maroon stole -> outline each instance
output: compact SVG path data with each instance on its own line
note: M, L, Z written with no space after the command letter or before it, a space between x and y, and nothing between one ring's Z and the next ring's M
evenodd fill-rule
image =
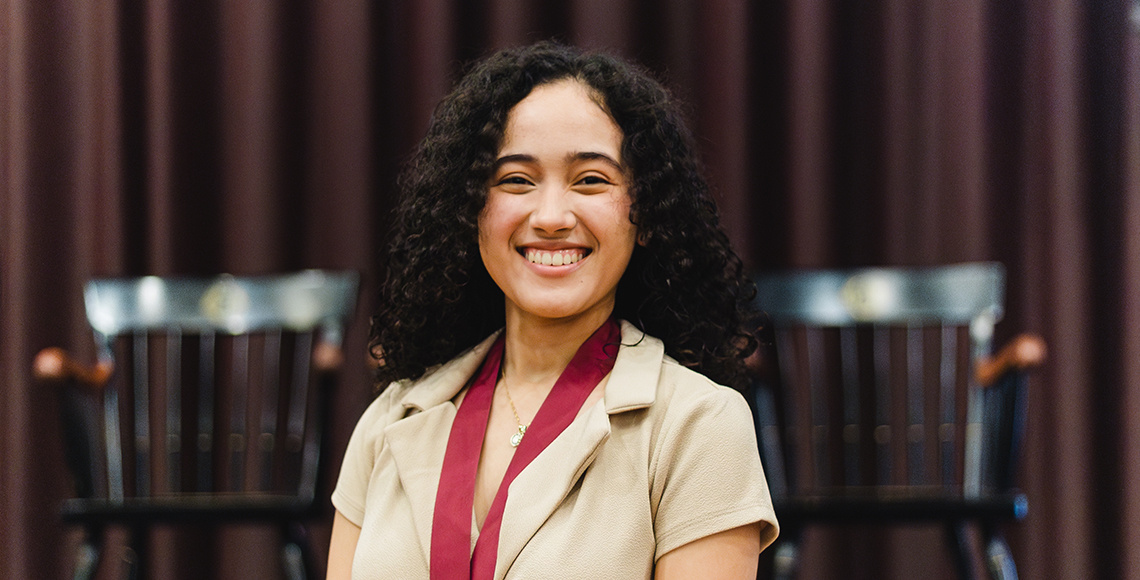
M494 575L499 534L509 486L516 476L571 423L594 388L612 369L620 339L620 327L610 318L581 346L557 381L528 428L509 465L483 524L473 555L470 544L476 474L504 348L504 340L501 336L491 348L458 409L449 437L441 472L434 510L430 552L430 576L432 580L491 579Z

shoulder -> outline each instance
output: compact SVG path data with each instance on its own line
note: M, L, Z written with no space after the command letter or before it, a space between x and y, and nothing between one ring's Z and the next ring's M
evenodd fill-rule
M359 419L354 432L354 436L370 440L379 437L385 428L392 423L404 417L407 413L407 408L404 403L414 385L412 381L397 381L392 383L371 402Z
M618 379L612 396L607 388L607 404L611 413L644 408L644 414L638 422L643 433L649 437L655 458L669 457L685 449L693 449L699 455L719 446L730 446L743 451L743 455L757 454L755 428L751 411L743 395L735 389L719 384L695 370L687 367L665 354L661 340L635 330L627 322L623 329L623 343L614 372Z
M622 321L622 343L611 376L611 383L617 386L614 393L607 392L607 408L611 412L647 406L656 407L656 412L666 408L726 404L748 407L743 397L738 391L717 383L695 370L681 364L665 353L664 343L659 339L642 331L629 322Z
M665 353L664 343L658 338L642 332L626 322L623 328L623 345L619 361L632 361L624 368L647 377L651 376L656 379L653 386L655 406L670 408L678 406L686 408L711 404L738 404L747 406L742 395L732 388L719 384L696 370L685 366Z
M747 410L747 402L739 391L717 383L700 373L681 364L670 358L663 360L661 376L659 383L659 393L661 397L667 398L668 406L695 409L710 407L731 406Z
M672 425L687 425L696 422L719 421L729 416L733 422L731 429L743 433L753 431L751 413L743 396L737 391L717 383L695 370L684 366L666 354L662 341L639 330L626 321L623 325L622 345L611 378L612 389L607 388L607 409L612 413L641 408L646 408L656 429L669 430Z
M660 417L661 436L658 442L669 448L695 442L688 439L694 437L698 440L706 436L722 440L751 440L755 446L755 434L751 411L741 393L731 388L718 384L705 376L666 357L662 363L653 413Z
M757 439L751 410L740 392L716 382L664 355L659 361L654 400L641 418L641 432L648 444L649 499L654 515L658 556L697 539L758 521L765 521L763 542L766 546L775 536L775 519L757 446Z

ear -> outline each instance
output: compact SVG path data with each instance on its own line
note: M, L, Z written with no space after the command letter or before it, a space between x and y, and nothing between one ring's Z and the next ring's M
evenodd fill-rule
M648 246L649 236L645 231L639 229L637 235L636 243L640 246L644 247Z

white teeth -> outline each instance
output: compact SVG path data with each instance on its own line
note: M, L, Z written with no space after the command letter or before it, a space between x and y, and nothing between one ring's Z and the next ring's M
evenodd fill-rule
M584 255L582 251L576 250L557 251L553 252L529 249L525 253L526 259L532 263L550 266L563 266L577 263Z

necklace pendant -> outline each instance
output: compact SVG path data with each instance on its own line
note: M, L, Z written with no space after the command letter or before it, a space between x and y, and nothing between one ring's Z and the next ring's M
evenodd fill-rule
M510 443L512 447L518 447L522 440L527 428L525 425L519 425L517 432L512 435L510 439Z

